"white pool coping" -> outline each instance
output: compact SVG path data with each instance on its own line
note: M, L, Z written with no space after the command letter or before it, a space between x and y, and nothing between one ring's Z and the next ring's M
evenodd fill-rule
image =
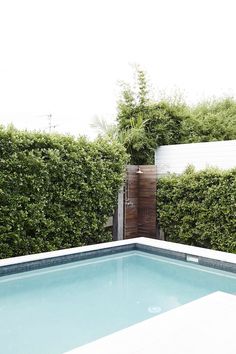
M220 292L216 292L192 302L119 331L83 346L74 349L64 354L152 354L156 353L165 354L206 354L236 354L235 330L236 310L236 296ZM132 239L117 241L56 251L11 258L0 260L0 267L27 263L45 259L53 258L80 253L94 251L123 245L136 244L153 247L164 250L182 253L192 256L201 257L224 262L236 264L236 254L233 254L163 241L140 237Z
M229 253L218 251L197 247L180 244L176 243L153 239L143 237L140 237L127 240L114 241L110 242L86 246L72 248L61 250L29 255L9 258L3 259L0 260L0 266L5 266L23 263L45 259L63 256L92 251L130 244L137 243L143 245L151 246L162 249L172 251L194 255L199 257L203 257L236 264L236 254Z

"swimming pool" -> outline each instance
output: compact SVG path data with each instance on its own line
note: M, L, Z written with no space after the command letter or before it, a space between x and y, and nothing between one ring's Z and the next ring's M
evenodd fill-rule
M7 275L0 278L0 341L1 351L5 354L60 354L104 336L175 308L218 290L230 293L236 293L236 274L195 264L196 259L192 258L189 262L177 259L176 254L169 254L172 258L162 256L154 253L153 249L142 248L131 246L113 251L108 247L105 257L101 252L94 259L89 252L89 259L84 259L70 263L65 263L65 259L58 259L57 265L16 274ZM179 254L179 258L183 259L183 254Z

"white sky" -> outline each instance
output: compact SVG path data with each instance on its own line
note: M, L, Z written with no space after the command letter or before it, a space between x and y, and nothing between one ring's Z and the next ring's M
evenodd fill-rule
M114 119L119 91L118 80L132 82L133 70L130 64L136 63L146 70L154 88L170 94L177 89L183 93L188 102L195 102L204 97L230 95L236 97L236 51L235 46L236 24L236 0L225 0L4 0L0 0L0 123L6 124L12 122L17 128L42 129L48 125L46 114L52 113L57 132L84 133L91 134L89 126L95 115L110 119Z

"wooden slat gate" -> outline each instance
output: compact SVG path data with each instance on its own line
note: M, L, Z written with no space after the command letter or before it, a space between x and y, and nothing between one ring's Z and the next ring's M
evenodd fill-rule
M124 197L124 238L127 239L142 236L156 238L157 233L156 220L156 166L152 165L139 165L141 166L127 165L127 173Z

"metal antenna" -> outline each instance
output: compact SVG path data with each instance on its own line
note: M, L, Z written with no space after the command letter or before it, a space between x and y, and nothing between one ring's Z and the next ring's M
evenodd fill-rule
M55 128L59 125L57 124L53 124L53 116L50 112L50 114L46 114L36 115L33 117L37 118L35 117L39 118L46 117L48 120L48 125L42 129L44 130L42 131L48 130L49 134L50 133L53 131L51 130Z
M51 133L53 128L54 128L58 125L53 125L52 120L52 114L51 113L47 115L48 119L48 125L49 133Z
M52 114L48 114L47 117L48 115L48 121L49 127L48 125L49 131L49 133L51 133L52 127Z

